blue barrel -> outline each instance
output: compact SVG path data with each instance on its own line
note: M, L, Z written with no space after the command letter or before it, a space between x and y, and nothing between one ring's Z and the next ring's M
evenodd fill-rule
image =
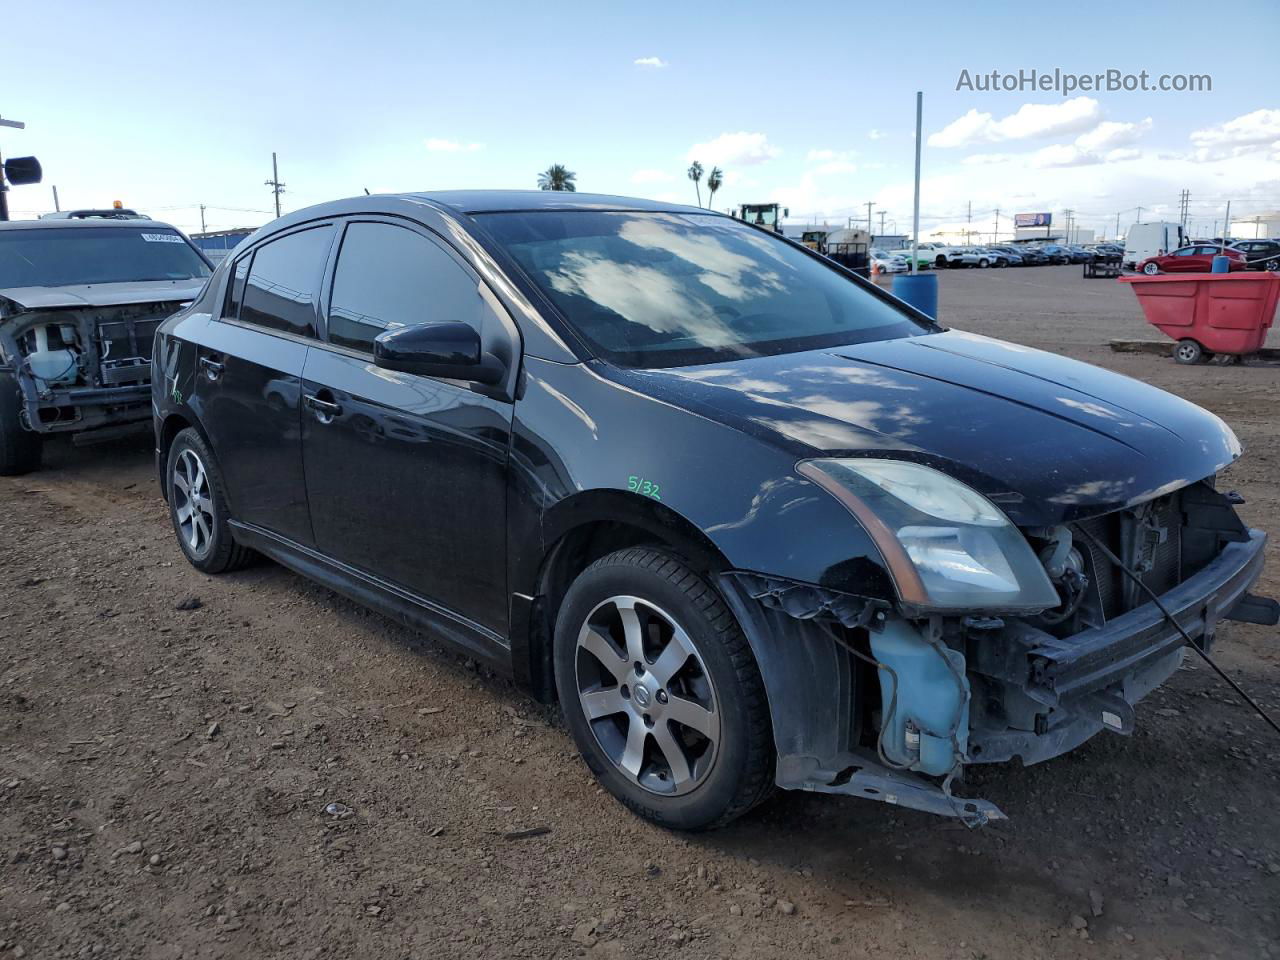
M894 276L892 290L895 296L936 320L938 315L938 279L936 274L927 272L912 274L898 274Z
M1211 273L1229 273L1230 267L1230 258L1224 255L1215 255L1212 261Z

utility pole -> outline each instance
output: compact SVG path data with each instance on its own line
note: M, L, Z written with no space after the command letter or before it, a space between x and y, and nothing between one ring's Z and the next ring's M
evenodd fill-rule
M1064 211L1066 234L1066 242L1071 243L1071 232L1072 218L1074 211L1067 207Z
M1142 207L1138 205L1137 210L1137 215L1136 222L1140 224L1141 222L1141 217Z
M3 165L0 163L0 221L6 221L10 220L8 201L8 188L3 171ZM0 127L8 127L16 129L24 129L26 125L22 122L0 118Z
M56 185L52 185L52 192L55 209L55 212L60 212L60 207L58 193Z
M1183 189L1180 194L1180 224L1185 234L1186 231L1190 194L1189 189Z
M920 244L920 120L924 114L924 91L917 90L915 94L915 196L911 204L911 275L919 274Z
M280 195L284 192L285 184L279 181L278 176L277 155L273 150L272 157L273 172L271 180L267 181L263 184L271 187L274 195L275 209L276 218L279 218L281 214L280 203Z
M1000 211L997 207L994 212L995 218L992 242L995 243L999 243L999 225Z
M205 213L206 207L202 202L199 206L201 225L201 233L205 233L206 231Z
M968 201L967 206L967 224L965 234L965 241L966 245L969 243L971 231L972 213L972 201Z
M872 208L875 202L874 201L866 203L868 209L867 218L867 231L870 236L872 230Z
M1118 241L1119 239L1120 219L1121 213L1117 212L1116 216L1115 229L1115 234L1114 239Z

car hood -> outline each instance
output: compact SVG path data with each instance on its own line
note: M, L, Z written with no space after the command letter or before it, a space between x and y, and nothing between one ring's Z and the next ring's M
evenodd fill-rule
M25 310L35 310L73 307L77 308L192 300L199 294L206 281L204 277L195 279L146 281L118 283L72 285L59 287L34 287L0 288L0 297L10 301Z
M1198 406L1131 378L1049 353L952 330L944 333L686 368L624 372L638 389L791 449L799 458L823 455L876 456L911 460L935 466L989 496L1019 525L1042 525L1104 513L1153 498L1214 474L1240 456L1240 443L1224 421Z

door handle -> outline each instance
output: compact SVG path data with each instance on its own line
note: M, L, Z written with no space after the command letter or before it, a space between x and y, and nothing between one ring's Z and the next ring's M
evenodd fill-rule
M210 357L206 356L199 357L199 362L207 378L211 381L215 381L219 379L225 370L225 364Z
M305 405L312 410L317 420L323 424L329 424L342 413L342 407L334 401L325 399L318 395L306 394L303 398Z

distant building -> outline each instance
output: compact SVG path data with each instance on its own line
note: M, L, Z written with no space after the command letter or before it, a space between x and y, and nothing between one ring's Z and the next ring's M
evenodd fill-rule
M1095 242L1096 236L1096 230L1081 228L1071 225L1069 239L1064 230L1047 227L1018 228L1015 233L1014 240L1050 240L1057 242L1079 244L1087 244Z
M1261 213L1249 218L1233 218L1229 232L1232 237L1238 239L1263 239L1280 237L1280 211L1270 211Z
M254 232L256 228L237 228L229 230L189 234L190 238L215 264L219 262L245 238Z
M910 236L906 234L898 234L889 234L873 235L871 239L871 247L887 251L902 249L910 246Z

